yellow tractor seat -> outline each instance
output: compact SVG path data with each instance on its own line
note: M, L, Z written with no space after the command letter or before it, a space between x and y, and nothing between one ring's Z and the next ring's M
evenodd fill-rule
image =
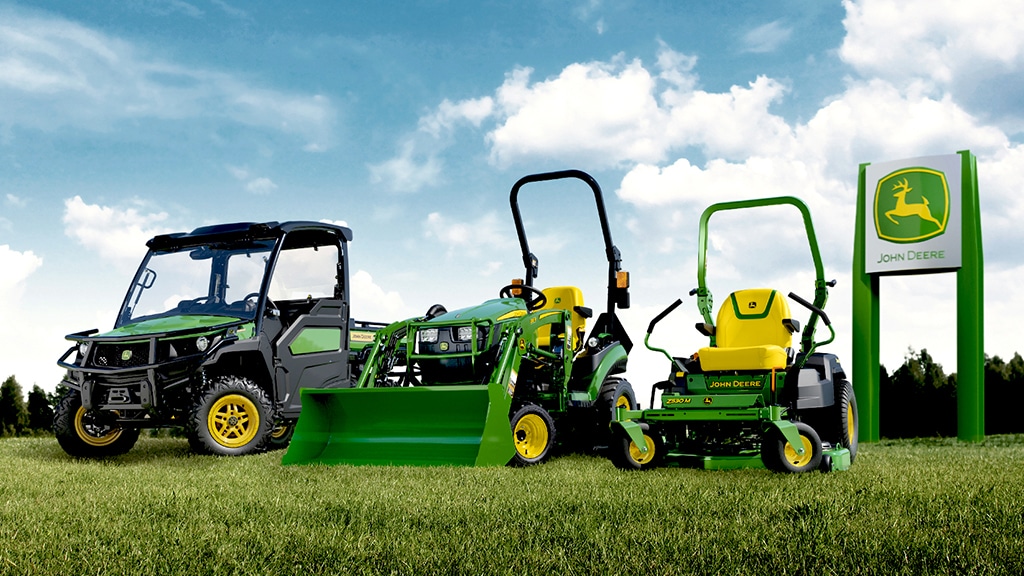
M716 346L701 348L698 352L701 370L708 371L785 369L790 362L792 335L798 324L790 319L790 311L786 299L774 289L743 289L732 293L726 302L720 307L715 328Z
M541 310L567 310L571 312L572 351L579 350L585 337L586 321L592 314L590 310L584 307L582 291L578 287L570 286L559 286L542 289L547 301ZM541 347L550 347L551 341L551 324L539 328L537 334L537 344ZM560 338L565 338L565 334L559 334Z

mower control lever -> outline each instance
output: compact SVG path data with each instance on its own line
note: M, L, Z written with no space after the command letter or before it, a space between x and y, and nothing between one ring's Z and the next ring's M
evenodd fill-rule
M826 326L830 326L830 320L824 311L818 307L814 305L792 292L790 292L788 296L795 301L817 314L822 320Z
M648 334L652 333L655 325L666 316L676 309L676 308L682 304L682 299L678 299L658 315L650 322L649 327L647 331Z

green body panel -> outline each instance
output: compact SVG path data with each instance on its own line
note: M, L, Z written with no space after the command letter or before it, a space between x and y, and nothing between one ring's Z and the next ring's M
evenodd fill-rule
M588 383L586 387L585 400L592 401L596 399L600 391L601 386L607 377L620 367L624 366L627 360L628 353L624 347L620 345L616 345L607 349L604 356L596 369L593 373L585 377ZM576 388L584 388L581 386L573 386Z
M289 345L289 351L294 355L299 355L319 352L334 351L340 350L342 346L341 340L342 332L341 327L306 327Z
M236 324L239 320L234 317L202 315L176 315L150 319L124 326L96 336L99 337L148 336L154 334L206 328L214 329L229 324Z

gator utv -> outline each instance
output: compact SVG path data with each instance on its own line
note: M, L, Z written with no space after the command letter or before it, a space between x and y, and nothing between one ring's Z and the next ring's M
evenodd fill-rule
M500 289L499 298L450 312L438 306L421 318L395 323L378 332L356 389L339 390L302 389L302 416L283 464L476 465L534 464L545 460L557 445L583 450L608 441L608 428L616 407L635 408L633 387L622 378L631 344L614 311L629 306L628 273L621 270L619 250L613 245L600 187L591 176L576 170L524 176L511 189L510 202L525 267L525 276ZM524 184L575 178L589 185L595 197L608 265L607 306L586 337L586 322L594 313L584 305L581 289L572 285L537 289L538 259L529 249L517 198Z
M836 336L824 308L832 281L826 281L807 205L793 197L782 197L715 204L705 210L699 223L698 286L690 295L696 294L703 321L695 326L711 342L688 358L675 357L648 342L655 325L682 303L679 299L651 321L644 344L651 350L665 355L673 365L670 379L652 387L651 407L657 390L661 391L661 408L644 410L619 410L611 428L616 438L608 454L618 468L645 469L663 464L694 465L712 470L762 466L777 472L848 469L856 454L858 429L857 411L853 388L835 355L817 351ZM718 312L717 323L711 320L712 296L705 283L708 220L714 212L785 204L797 207L802 215L816 273L814 303L789 292L789 297L811 312L802 332L799 352L793 348L793 334L800 332L800 323L792 317L785 297L777 290L762 288L733 292ZM825 341L814 341L819 318L831 334Z
M68 371L62 384L70 389L56 408L54 426L58 442L68 454L78 457L99 457L125 453L132 448L143 428L183 427L193 451L235 456L287 444L301 410L298 388L346 387L355 384L354 359L382 325L350 320L347 246L353 235L348 228L315 222L229 223L199 228L191 232L156 236L147 242L149 250L127 292L112 331L100 334L95 329L66 336L75 343L57 362Z

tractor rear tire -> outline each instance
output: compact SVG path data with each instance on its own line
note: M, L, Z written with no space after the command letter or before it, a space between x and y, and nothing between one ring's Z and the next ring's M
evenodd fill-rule
M545 409L535 404L529 403L520 407L511 418L511 427L515 449L512 464L519 466L527 466L542 462L551 454L555 439L555 427L553 419Z
M251 380L238 376L228 375L216 378L210 387L203 391L194 405L186 423L186 431L191 449L198 453L230 456L245 455L260 451L267 445L274 424L273 406L262 389Z
M114 422L114 415L95 410L87 410L83 407L80 392L72 389L61 400L55 409L54 418L54 432L59 445L68 454L77 458L100 458L121 455L130 451L139 438L140 430L136 428L122 428Z
M775 426L770 426L763 438L761 454L764 465L770 470L777 472L795 473L806 472L818 469L822 459L822 444L819 436L811 426L803 422L793 422L801 439L804 451L803 455L798 454L782 433Z
M846 380L841 380L837 385L836 406L839 416L838 422L840 445L847 448L850 453L850 462L854 462L859 443L858 439L859 433L859 420L856 400L852 384Z
M665 446L661 435L651 430L649 424L641 422L640 426L647 449L647 454L642 453L639 448L621 428L616 431L612 444L609 448L610 452L610 458L615 466L624 470L648 470L660 466L665 454Z

